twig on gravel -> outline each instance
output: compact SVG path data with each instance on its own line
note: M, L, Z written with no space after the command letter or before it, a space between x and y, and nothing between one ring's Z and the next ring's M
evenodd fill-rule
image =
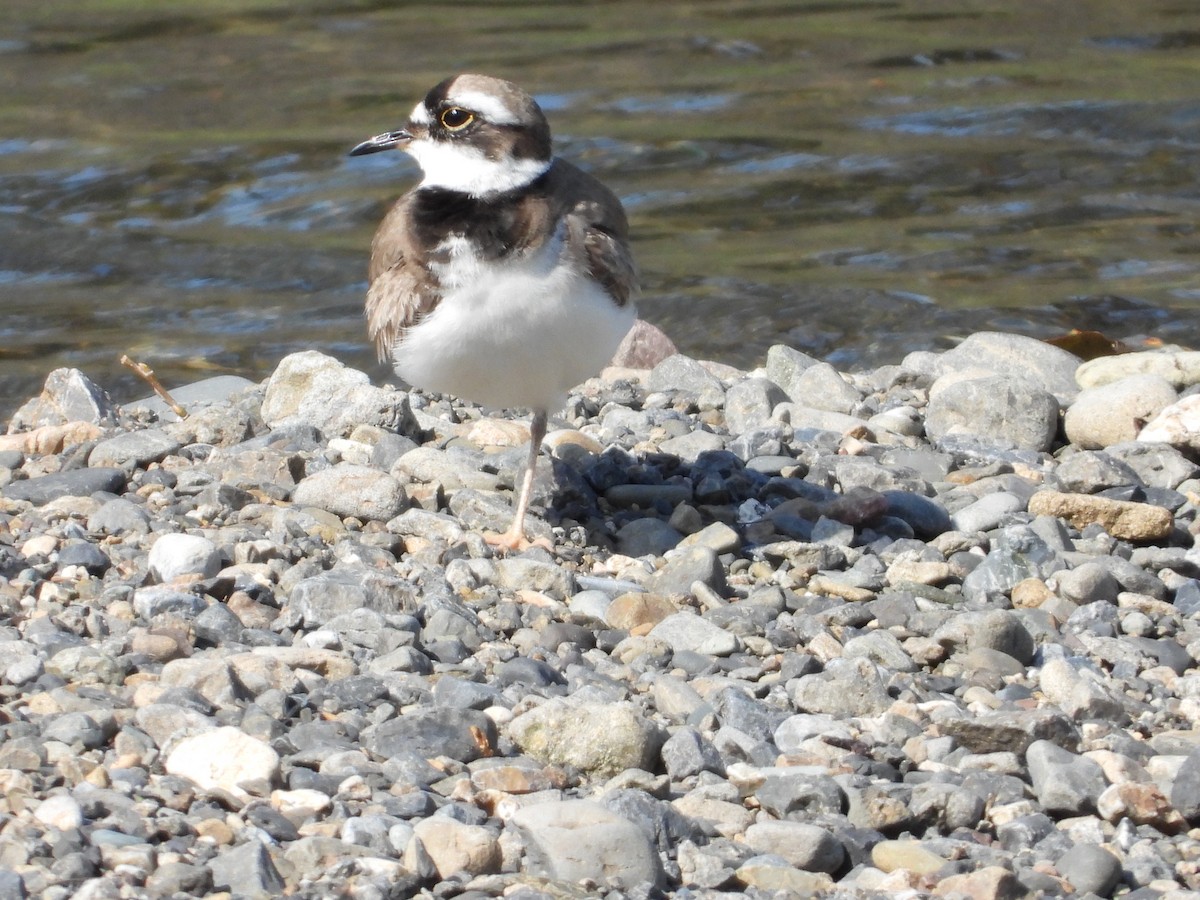
M120 359L120 363L130 369L149 384L158 396L164 400L175 414L181 419L186 418L187 414L186 410L176 402L170 394L157 378L152 370L147 364L134 361L127 355L123 354Z

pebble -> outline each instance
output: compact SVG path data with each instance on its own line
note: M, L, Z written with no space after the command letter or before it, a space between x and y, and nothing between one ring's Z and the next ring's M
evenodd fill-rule
M150 401L119 407L80 374L55 374L42 399L25 405L0 456L0 774L6 826L0 837L0 894L35 897L149 895L546 896L1005 896L1200 891L1194 828L1200 824L1200 564L1188 400L1173 400L1175 432L1119 431L1095 442L1076 433L1080 411L1193 388L1192 361L1176 351L1126 355L1130 370L1107 372L1030 338L984 333L945 353L913 353L899 365L853 375L781 346L754 372L660 354L649 372L615 368L574 395L537 478L532 520L549 545L500 557L479 538L480 523L504 525L526 425L448 400L371 385L367 376L317 352L287 357L267 382L181 385L191 413L182 421ZM83 451L69 448L66 407L90 416Z
M1145 425L1176 400L1176 391L1168 381L1159 375L1148 374L1129 376L1119 380L1083 390L1065 413L1064 426L1067 437L1074 445L1087 449L1101 449L1111 445L1134 440Z
M619 890L658 885L664 878L658 855L642 828L599 804L588 800L575 799L539 804L519 809L510 821L524 842L526 871L532 876L573 883L586 880Z
M189 534L165 534L158 538L151 547L148 558L150 573L160 582L170 582L182 576L197 576L204 578L215 576L221 568L220 554L216 545L205 536Z
M241 798L247 798L247 787L257 790L262 786L269 786L279 774L280 761L277 753L262 741L247 735L237 728L226 726L182 739L171 751L164 762L164 768L167 773L185 778L205 790L220 789Z
M970 435L1024 450L1046 451L1051 448L1058 425L1059 404L1053 395L1022 380L997 375L956 381L931 392L926 417L926 433L935 441L954 435Z

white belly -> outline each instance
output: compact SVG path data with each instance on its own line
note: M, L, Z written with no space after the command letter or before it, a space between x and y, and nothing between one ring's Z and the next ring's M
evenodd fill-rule
M569 390L601 370L608 362L635 319L632 303L621 308L592 280L559 266L562 240L553 240L536 256L496 265L481 265L461 242L451 244L451 262L438 274L450 288L437 307L405 335L394 351L395 372L411 385L495 407L523 407L554 412L562 408Z

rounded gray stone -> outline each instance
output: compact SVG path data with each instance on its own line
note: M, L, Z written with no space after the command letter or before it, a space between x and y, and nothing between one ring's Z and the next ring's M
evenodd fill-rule
M1055 866L1061 876L1075 888L1076 895L1085 895L1090 893L1103 897L1109 897L1121 878L1122 868L1120 860L1103 848L1093 844L1077 843L1056 861Z
M1019 379L1002 376L989 376L981 378L959 381L931 393L926 413L926 434L935 441L950 435L974 435L998 444L1022 450L1047 451L1052 445L1058 428L1059 403L1052 394Z
M664 880L657 852L642 829L599 804L588 800L565 800L560 802L543 803L517 810L510 821L524 840L526 848L525 872L538 876L573 883L588 879L623 891L647 884L658 885Z
M366 521L388 521L402 512L408 507L408 499L402 484L389 474L370 467L348 463L341 463L328 469L317 472L303 479L295 488L292 499L296 505L316 507L343 517L353 517Z
M690 612L679 612L667 617L653 627L649 635L652 638L664 641L676 651L683 650L711 656L728 656L739 648L739 642L736 636L699 616Z
M746 830L744 838L747 846L761 854L772 854L782 857L791 865L804 871L833 873L839 869L845 857L845 851L841 843L826 829L810 824L787 821L760 821L753 824Z

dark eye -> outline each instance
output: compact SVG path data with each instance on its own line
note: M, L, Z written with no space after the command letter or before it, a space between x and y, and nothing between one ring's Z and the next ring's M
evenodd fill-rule
M457 107L451 107L444 110L440 115L439 119L441 124L446 128L452 131L460 130L473 122L475 118L474 114L467 110Z

